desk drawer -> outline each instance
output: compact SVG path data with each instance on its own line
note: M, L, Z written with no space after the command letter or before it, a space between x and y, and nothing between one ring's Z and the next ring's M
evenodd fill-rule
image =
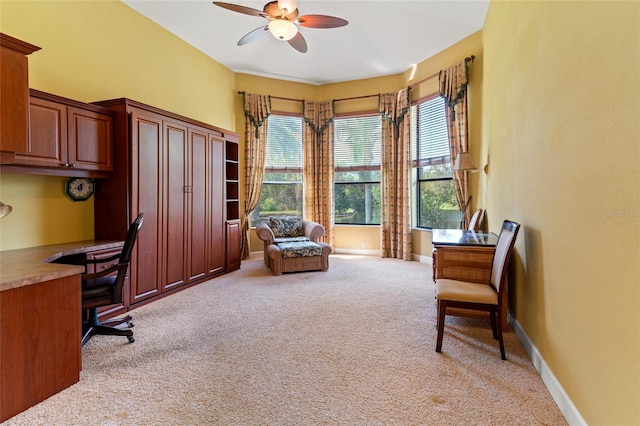
M436 246L437 254L436 259L437 277L472 282L489 284L491 269L495 247L489 247L442 246Z
M472 251L464 250L438 249L438 256L442 256L442 261L449 263L477 264L480 266L491 265L493 258L493 251L487 252Z

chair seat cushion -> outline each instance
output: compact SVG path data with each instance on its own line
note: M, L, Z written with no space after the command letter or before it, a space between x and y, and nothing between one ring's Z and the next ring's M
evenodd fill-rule
M279 243L294 242L299 242L310 241L308 237L304 236L298 236L296 237L275 237L274 239L274 243L279 244Z
M320 245L310 241L295 241L291 242L284 242L277 244L277 245L281 252L283 258L301 257L320 256L322 255L322 248Z
M498 294L492 287L486 284L474 283L460 281L448 279L437 279L437 289L436 298L439 300L445 300L498 305Z
M82 283L82 295L83 299L90 298L100 298L105 296L109 297L113 292L116 281L116 276L103 276L105 277L94 278L96 279L87 280Z

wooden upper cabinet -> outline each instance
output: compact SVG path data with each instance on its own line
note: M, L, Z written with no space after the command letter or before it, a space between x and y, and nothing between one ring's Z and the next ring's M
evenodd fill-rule
M113 171L113 116L107 114L82 108L68 107L68 162L73 167L90 170Z
M113 169L113 112L94 105L85 104L31 89L30 94L30 134L28 148L15 154L14 166L31 166L48 169L26 169L21 170L31 173L41 173L46 170L48 175L106 177ZM107 175L100 173L105 171Z
M28 119L29 114L28 55L41 48L0 33L0 150L3 154L0 162L11 161L13 154L8 154L18 151L23 151L27 148L29 128Z
M62 167L67 160L68 155L67 144L68 135L67 116L67 109L65 105L44 99L30 97L30 128L29 143L26 149L22 150L16 154L16 164L37 166Z

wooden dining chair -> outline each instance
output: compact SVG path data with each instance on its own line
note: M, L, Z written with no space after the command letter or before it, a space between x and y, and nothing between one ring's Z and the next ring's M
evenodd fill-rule
M506 303L508 267L517 235L521 225L512 221L504 220L498 239L491 269L490 284L475 283L446 279L438 279L436 296L437 302L437 337L436 352L441 352L446 315L453 315L446 310L450 308L462 308L488 312L490 318L494 339L498 340L502 359L506 361L503 339L502 326L502 308Z

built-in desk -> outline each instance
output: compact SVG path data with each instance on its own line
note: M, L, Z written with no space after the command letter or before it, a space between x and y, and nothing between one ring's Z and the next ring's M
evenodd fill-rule
M434 280L441 278L486 284L490 284L491 271L495 249L498 237L494 234L485 232L455 229L432 229L432 243L434 247ZM506 305L504 305L502 315L502 328L504 332L507 326ZM486 313L474 312L468 312L466 316L486 316ZM456 315L464 313L456 309Z
M81 290L80 275L84 270L82 266L48 263L65 256L74 255L123 246L121 242L83 241L63 244L4 251L0 251L0 423L79 381L81 367Z

